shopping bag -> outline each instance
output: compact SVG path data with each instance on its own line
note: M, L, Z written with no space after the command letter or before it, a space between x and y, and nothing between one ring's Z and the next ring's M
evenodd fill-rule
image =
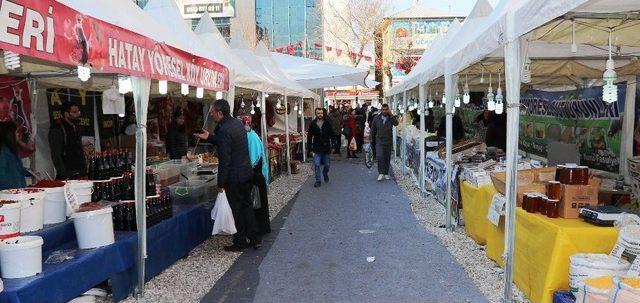
M214 208L213 208L211 213L211 217L214 222L212 233L212 235L232 235L237 232L234 219L231 208L227 199L226 192L220 192L217 197Z
M356 137L352 138L350 143L349 146L349 150L352 151L356 151L357 149L357 143L355 139L355 138Z

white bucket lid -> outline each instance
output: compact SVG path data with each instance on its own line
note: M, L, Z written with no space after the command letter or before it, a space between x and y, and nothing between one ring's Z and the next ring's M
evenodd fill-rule
M0 191L0 199L9 200L16 200L20 201L33 199L40 200L44 199L46 195L46 191L42 189L27 188L29 189L9 189Z
M21 236L18 237L7 239L0 241L0 251L5 251L20 250L38 247L43 245L43 241L42 237L38 236Z
M93 181L81 180L70 180L66 182L69 185L73 188L89 188L93 186Z
M110 207L106 207L95 210L90 211L74 212L71 216L72 219L81 218L87 218L100 215L112 213L113 211L112 207L108 206Z
M20 203L17 201L14 202L16 203L3 203L5 204L0 203L0 210L9 210L19 208L21 207L21 203ZM9 200L12 201L14 200Z

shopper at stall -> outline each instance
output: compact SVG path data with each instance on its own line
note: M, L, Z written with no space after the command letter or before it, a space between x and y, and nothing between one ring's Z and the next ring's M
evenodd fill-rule
M252 201L258 229L258 234L262 235L271 233L267 185L269 181L269 171L265 153L264 146L260 138L256 132L252 130L252 120L251 116L244 116L242 119L247 135L250 159L253 169L254 179L253 177L254 188L252 192ZM256 203L255 199L260 201ZM255 206L259 203L259 207Z
M329 120L325 118L325 114L323 108L317 108L315 111L316 118L311 123L308 130L307 144L310 148L310 151L313 155L315 170L315 177L316 181L314 187L321 187L321 178L324 177L324 181L325 183L329 182L329 175L328 175L331 163L330 155L331 151L331 139L334 135L332 126ZM325 167L321 170L323 165Z
M341 154L341 141L343 124L344 124L343 120L343 116L338 109L333 106L330 106L329 119L333 128L333 132L332 143L334 151L334 154Z
M171 159L180 159L187 155L188 147L188 137L186 133L185 126L185 117L183 111L181 109L175 110L172 115L172 121L167 132L167 138L166 145L167 153Z
M56 170L56 178L61 180L70 179L78 179L86 176L87 169L85 156L82 144L82 137L79 124L81 114L78 104L74 102L65 102L62 106L62 118L60 122L52 128L49 134L49 142L51 150L52 161Z
M496 147L506 151L506 114L496 114L494 111L484 110L483 113L479 114L476 118L475 122L481 126L486 128L485 143L488 147Z
M453 138L453 142L461 140L465 138L465 132L463 124L461 119L456 113L452 118ZM441 118L437 133L438 136L442 138L446 138L446 115Z
M11 189L24 188L26 185L25 177L31 176L29 173L24 167L18 155L18 136L17 125L9 119L2 119L0 122L0 190Z
M384 179L390 180L389 173L392 149L393 147L393 127L399 125L396 117L392 115L388 104L383 104L381 108L380 114L373 119L371 127L371 134L372 146L374 146L374 154L378 163L378 169L379 175L377 180L381 181Z
M244 250L249 245L257 249L261 246L261 237L258 233L254 211L250 196L253 185L253 172L249 155L247 136L243 123L230 115L230 107L228 101L221 99L214 101L210 114L212 118L217 124L214 135L203 129L201 133L195 134L195 136L216 146L219 158L218 177L218 187L220 191L226 193L235 221L237 232L233 237L233 245L224 247L226 251L238 252Z

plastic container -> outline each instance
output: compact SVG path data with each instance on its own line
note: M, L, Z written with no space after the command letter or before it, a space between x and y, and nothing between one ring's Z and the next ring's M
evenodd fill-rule
M174 185L169 186L170 194L173 199L174 203L179 204L196 204L208 201L208 188L209 184L202 180L188 180L186 181L182 181Z
M66 221L67 216L67 207L65 198L64 187L56 187L52 188L42 188L46 194L44 200L44 224L55 224L60 223Z
M43 228L44 222L44 199L46 195L45 191L41 189L33 189L30 188L26 189L11 189L0 191L0 200L8 200L17 201L21 204L20 219L20 232L25 233L39 230Z
M93 181L75 180L71 180L66 182L67 183L75 194L78 200L78 203L81 204L91 202L91 198L93 190Z
M150 167L157 176L158 183L163 187L169 186L174 184L180 181L180 166L170 163L164 163Z
M15 238L2 240L0 243L0 270L3 279L10 279L30 277L38 274L42 272L42 251L43 239L38 236L23 236Z
M177 160L172 160L165 162L164 162L160 165L174 165L178 167L180 171L181 176L185 176L189 178L189 179L197 174L197 162L193 161L190 161L182 159L175 159ZM181 178L184 180L184 177Z
M0 217L2 218L0 226L0 240L16 237L20 236L20 218L21 204L16 201L0 201Z
M216 176L206 175L202 175L200 176L195 176L190 178L189 180L192 181L204 181L205 183L206 197L207 195L206 201L208 201L216 199L218 193L217 182L217 178Z
M113 222L113 210L111 206L95 210L75 212L72 216L73 221L79 248L82 249L90 249L113 244L115 240Z
M575 254L570 257L570 268L569 272L570 276L569 286L571 291L575 294L583 287L585 279L601 277L602 276L618 276L625 275L629 269L631 265L630 263L613 256L602 254Z

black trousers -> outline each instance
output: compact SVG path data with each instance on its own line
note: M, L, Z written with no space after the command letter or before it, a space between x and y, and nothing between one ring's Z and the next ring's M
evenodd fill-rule
M271 232L270 219L268 197L268 191L266 181L264 177L261 172L262 161L261 159L259 163L254 170L254 186L258 186L261 204L261 208L257 209L254 209L258 232L258 235L262 235L267 234Z
M339 154L341 149L341 147L342 141L341 143L342 134L337 134L332 137L332 142L334 149L334 153Z
M227 196L234 218L237 232L233 237L233 244L242 246L247 244L247 239L254 241L259 241L258 231L255 214L251 200L251 190L253 186L252 180L247 182L235 185L229 185L226 191Z

